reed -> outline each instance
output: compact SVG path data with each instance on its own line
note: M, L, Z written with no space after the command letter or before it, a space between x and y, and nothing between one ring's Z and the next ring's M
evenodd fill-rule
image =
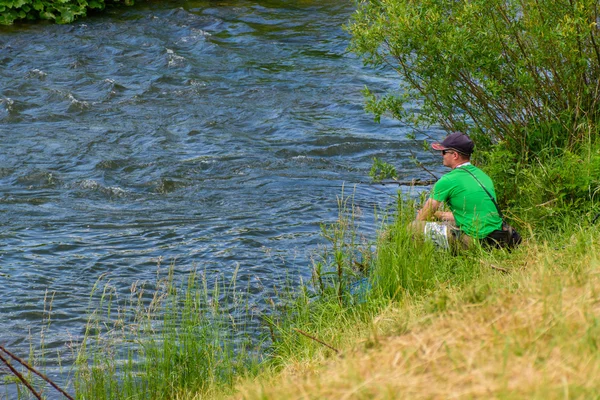
M244 376L254 373L258 359L253 349L257 344L240 334L245 328L241 320L250 320L252 315L238 315L245 310L245 292L236 290L235 283L227 283L220 277L209 283L205 275L192 272L185 279L177 280L171 267L166 276L158 279L154 287L135 284L131 286L131 295L126 299L120 299L109 283L95 287L102 290L99 303L90 314L87 330L78 355L75 388L79 399L171 399L182 393L199 393L205 395L212 392L225 390L232 385L236 376Z

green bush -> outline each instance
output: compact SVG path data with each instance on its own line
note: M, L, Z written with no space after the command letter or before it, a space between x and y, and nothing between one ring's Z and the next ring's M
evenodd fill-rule
M599 100L600 47L597 0L554 1L550 0L473 0L468 2L439 0L361 0L351 22L347 28L352 35L351 50L363 58L366 64L376 66L387 65L396 70L401 78L397 92L378 94L366 87L367 107L378 118L386 112L404 121L419 125L440 124L449 131L463 130L473 135L480 149L503 140L506 149L525 159L549 146L574 151L597 136L600 113Z
M134 0L32 0L0 0L0 24L9 25L20 20L50 20L61 24L73 22L78 17L86 16L89 9L95 9L100 10L104 9L107 4L114 3L121 3L127 5L132 5Z
M579 218L584 217L591 219L599 212L600 188L600 146L596 145L581 149L577 152L566 149L550 148L539 151L537 155L525 162L521 160L503 144L499 144L491 151L479 155L479 161L484 164L484 168L494 181L501 208L509 210L507 218L514 218L517 225L523 226L525 220L530 227L540 231L553 230L570 218Z

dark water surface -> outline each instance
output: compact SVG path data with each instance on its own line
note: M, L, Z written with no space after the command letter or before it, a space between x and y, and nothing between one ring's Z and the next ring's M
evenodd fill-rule
M231 1L152 2L115 10L65 26L41 24L0 28L0 343L25 356L44 322L45 297L53 295L53 334L45 339L48 347L59 349L83 332L90 292L95 282L105 274L119 290L127 291L134 281L154 280L159 260L165 265L174 261L177 273L183 274L197 267L228 276L239 266L239 280L250 284L257 305L269 284L289 275L310 277L310 256L323 241L319 235L319 223L334 221L343 184L349 193L356 184L356 201L368 215L375 205L388 206L397 188L382 188L365 185L373 156L395 164L406 177L427 177L409 161L410 151L419 153L419 147L405 137L409 129L391 120L376 125L364 111L361 90L366 84L376 88L394 87L396 75L364 68L360 60L346 52L348 36L341 27L354 10L346 1Z

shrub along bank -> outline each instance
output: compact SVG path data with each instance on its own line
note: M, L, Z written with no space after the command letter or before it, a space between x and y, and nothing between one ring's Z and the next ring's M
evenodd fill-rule
M441 124L449 131L465 131L475 137L482 148L501 142L507 150L526 161L533 155L548 150L576 150L597 136L600 113L599 103L600 47L598 20L598 2L594 0L555 1L543 0L473 0L469 2L437 0L385 0L381 1L361 1L347 29L352 34L351 49L373 66L388 65L400 74L399 90L382 95L367 90L369 109L378 117L386 113L419 126ZM415 112L415 104L422 105Z
M13 24L16 21L31 20L46 20L53 21L60 24L71 23L77 18L84 17L91 11L96 10L102 10L108 5L119 4L132 5L135 0L63 0L59 1L53 0L0 0L0 24L7 25Z
M562 223L559 218L595 214L598 210L597 192L600 185L600 146L598 139L600 124L600 29L598 25L599 3L595 0L552 1L526 0L479 0L467 1L424 0L416 2L412 0L359 1L357 10L347 27L352 36L350 48L368 64L377 67L386 66L398 72L398 88L385 93L377 93L366 88L367 108L377 118L388 115L420 128L440 123L447 131L465 131L476 141L478 162L495 181L500 204L517 225L537 233L538 229Z

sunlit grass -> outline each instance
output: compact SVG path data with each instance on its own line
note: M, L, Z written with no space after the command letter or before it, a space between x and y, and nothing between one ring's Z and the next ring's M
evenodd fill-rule
M424 254L429 248L406 238L400 223L378 246L379 254L387 254L376 278L382 280L371 295L376 299L389 298L387 305L352 320L352 324L342 323L336 331L334 321L328 329L341 350L341 357L331 354L326 361L323 356L313 355L301 362L293 358L279 373L239 385L235 398L254 399L296 398L301 399L490 398L520 399L575 398L599 398L600 384L596 378L600 369L600 265L598 261L600 234L594 225L581 221L554 233L546 232L540 240L529 239L515 252L477 250L452 256L442 252ZM360 312L343 310L345 314L355 315ZM313 324L315 335L319 336L318 325Z
M229 283L218 277L210 284L205 276L192 273L179 283L174 276L172 267L166 277L158 279L154 287L132 285L129 299L119 299L109 283L96 286L102 292L99 303L91 313L84 340L80 347L77 363L76 392L79 399L170 399L183 392L199 393L205 395L217 391L222 392L232 385L235 378L252 374L255 368L257 354L253 350L257 340L249 340L243 333L244 325L237 320L252 319L251 315L240 315L245 309L245 293L235 288L235 276Z

